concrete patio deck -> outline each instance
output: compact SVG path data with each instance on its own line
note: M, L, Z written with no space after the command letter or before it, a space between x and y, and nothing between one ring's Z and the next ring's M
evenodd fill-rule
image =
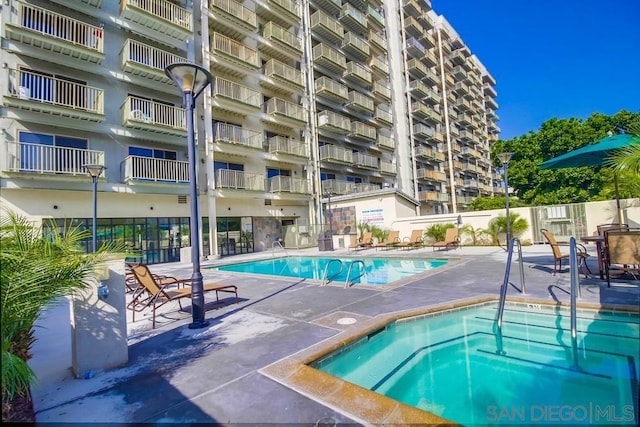
M289 251L291 255L355 256L359 257L400 256L412 258L449 257L460 261L397 287L379 289L357 285L345 290L338 284L320 287L317 281L218 272L206 268L218 264L271 257L271 252L238 256L202 263L204 280L238 285L240 303L234 304L229 298L215 304L215 296L207 296L209 328L189 330L190 312L179 312L176 304L163 306L158 317L158 328L151 330L150 313L137 316L136 322L128 322L129 344L129 364L106 372L96 372L91 379L74 379L71 373L69 310L65 303L48 309L38 323L31 364L40 382L32 390L38 422L169 423L227 423L327 425L362 422L354 414L324 405L264 376L260 370L286 357L358 326L363 322L394 312L497 295L504 277L507 253L498 247L465 247L454 250L434 252L429 248L406 251L377 251L370 249L354 253L343 249L319 253L317 249ZM554 275L552 251L546 244L523 247L527 296L550 301L569 302L569 270ZM640 306L640 281L616 281L609 289L603 280L581 276L582 303ZM181 277L191 276L191 264L165 264L150 267L153 272ZM513 262L511 283L520 286L517 262ZM341 317L357 319L356 325L341 325L334 321ZM597 269L594 255L589 260L591 271ZM509 297L518 294L509 288Z

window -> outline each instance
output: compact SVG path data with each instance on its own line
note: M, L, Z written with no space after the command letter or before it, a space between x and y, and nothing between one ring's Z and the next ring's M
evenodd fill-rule
M267 168L267 177L270 178L277 176L291 176L291 171L289 170L284 170L271 168Z
M58 135L41 134L21 131L18 136L20 147L20 170L24 172L40 172L63 173L84 173L84 165L91 162L86 153L88 144L87 140Z
M129 155L152 158L172 160L177 160L177 152L158 149L154 149L142 147L131 146L129 149Z
M321 174L321 181L329 180L331 179L335 180L335 174L331 174L323 172Z
M214 170L227 170L242 171L244 170L244 166L240 164L238 164L223 162L215 161L214 164Z

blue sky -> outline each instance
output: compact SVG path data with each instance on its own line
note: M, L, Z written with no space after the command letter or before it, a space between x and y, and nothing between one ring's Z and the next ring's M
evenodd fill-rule
M510 139L537 130L544 121L553 118L586 118L595 112L611 115L623 109L640 112L640 0L541 0L537 1L519 0L432 0L432 7L437 14L444 15L472 52L476 55L497 81L496 90L498 94L501 139Z

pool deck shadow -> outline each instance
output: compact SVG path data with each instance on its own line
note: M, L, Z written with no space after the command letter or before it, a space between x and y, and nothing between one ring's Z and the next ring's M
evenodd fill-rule
M356 286L344 290L342 285L319 286L317 281L238 274L207 269L224 263L272 257L270 252L233 257L201 263L204 280L237 285L240 299L237 305L227 298L218 303L206 296L206 316L211 326L198 330L187 329L192 314L168 303L158 314L158 327L152 331L149 313L137 314L135 322L128 321L129 363L123 367L98 373L91 379L74 379L71 375L69 306L64 304L48 309L37 329L31 364L40 382L32 390L38 422L171 423L262 423L314 425L320 421L341 424L368 424L374 419L387 423L424 421L423 412L399 406L397 402L381 399L361 401L359 388L333 384L331 378L312 376L298 362L320 345L342 345L354 332L386 321L397 314L496 298L504 279L507 255L504 249L492 247L464 247L444 252L434 252L429 248L406 251L358 251L356 257L456 258L455 265L407 280L399 285L379 288ZM523 261L527 298L548 302L569 302L569 272L552 275L545 267L554 267L547 246L523 246ZM640 307L640 281L620 279L608 289L605 281L581 276L581 303L593 305ZM185 277L191 274L191 264L165 264L150 267L154 273ZM323 253L315 249L297 251L288 249L290 255L331 256L353 256L346 249ZM513 261L508 297L519 296L520 281L518 262ZM349 410L333 402L336 397L355 404ZM325 398L321 399L307 390L321 388ZM286 385L283 376L295 379L297 386Z

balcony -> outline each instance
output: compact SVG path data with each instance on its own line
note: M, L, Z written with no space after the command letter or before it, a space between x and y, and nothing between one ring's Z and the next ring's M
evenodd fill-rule
M392 150L396 149L395 148L395 142L392 136L382 135L383 134L378 134L377 141L377 147L381 149Z
M459 65L453 68L453 73L454 77L458 80L463 80L467 78L467 72L464 68L463 66Z
M298 2L294 0L262 0L256 3L256 13L268 21L272 21L284 27L298 26L300 22L300 11Z
M276 91L288 94L300 94L304 89L303 76L301 71L291 66L274 59L269 59L264 66L264 74L267 79L259 81L261 85Z
M449 202L449 195L445 193L437 192L439 191L431 191L425 190L427 191L419 191L418 196L419 201L424 202Z
M467 179L463 180L463 187L473 189L477 189L478 187L478 181L474 179Z
M433 52L428 52L422 56L418 58L422 60L422 62L429 67L433 67L439 64L438 58L436 56ZM445 64L449 63L445 60Z
M324 11L329 14L333 16L337 16L340 12L342 7L342 0L314 0L314 2Z
M240 37L245 36L256 31L258 27L256 13L234 0L208 0L209 15L214 23L213 27L218 31L223 33L231 37Z
M488 83L484 83L483 90L484 94L492 98L493 98L497 97L497 93L494 87Z
M416 18L422 15L422 8L419 3L418 0L404 0L402 4L404 12L409 16L416 17Z
M411 94L413 97L420 100L426 97L430 93L430 88L423 83L419 80L412 80L409 85Z
M351 124L351 132L347 135L352 139L357 139L371 141L376 141L377 137L377 133L376 128L354 120Z
M450 55L449 54L449 58L453 63L455 65L464 65L466 62L467 54L466 56L466 51L462 49L459 49L455 51Z
M164 183L185 184L189 183L189 163L185 161L180 161L154 158L137 156L127 156L121 165L122 179L124 183L128 184L151 183Z
M381 188L382 187L378 184L368 183L354 183L353 188L353 192L358 193L363 193L380 190Z
M423 58L427 52L425 47L420 43L419 43L417 39L412 37L412 38L407 39L406 44L406 48L407 52L412 58L417 59Z
M421 37L423 33L422 25L421 25L416 18L410 16L405 19L404 23L406 33L412 37L416 38L416 39Z
M214 130L214 136L213 141L216 145L214 150L228 153L247 156L256 156L256 150L263 150L263 133L238 126L224 123L215 123Z
M281 136L276 136L268 139L268 149L271 154L285 154L302 158L308 159L309 155L305 144L301 142L293 140L289 138Z
M436 73L429 69L428 68L423 79L426 84L430 86L439 85L440 85L441 81Z
M412 112L414 116L425 121L429 123L436 124L441 123L441 117L439 113L426 105L419 102L415 102L411 104L412 108Z
M361 12L351 5L347 3L342 6L340 15L339 16L339 20L343 25L346 28L359 34L363 35L367 33L367 17Z
M14 7L7 7L7 15L9 19L5 26L5 35L7 39L16 41L42 51L47 51L51 56L50 61L59 60L59 55L94 64L99 64L105 59L104 48L104 32L102 28L35 6L16 2ZM35 52L29 56L43 56ZM29 50L20 49L19 50L29 54Z
M4 106L50 115L54 118L64 117L85 122L101 122L105 121L104 106L104 90L60 78L50 76L34 71L24 70L9 70L8 92L4 97Z
M425 139L432 136L435 132L435 130L431 127L421 123L417 123L413 125L413 130L414 136L424 139Z
M333 112L326 110L318 113L318 129L345 135L351 131L351 123L348 118Z
M382 59L378 57L371 58L370 64L371 70L378 76L383 78L387 78L389 73L389 68L388 64L385 59Z
M377 53L386 54L387 50L387 42L383 35L377 33L370 29L369 36L369 43L371 47L377 51Z
M245 77L260 69L260 60L258 52L245 46L245 45L220 33L214 32L212 36L210 45L211 53L210 63L213 70L221 70L231 75L238 77Z
M416 148L416 157L423 158L434 161L439 162L444 162L445 158L445 154L437 151L429 146L421 145Z
M309 180L279 175L280 176L275 176L268 179L268 191L273 193L280 192L285 192L303 194L311 194L310 185Z
M380 106L378 106L375 110L374 119L375 117L376 121L383 125L390 126L393 124L393 117L392 113L384 109Z
M348 101L346 105L350 110L362 113L371 115L374 111L374 101L373 99L354 90L349 91L349 97Z
M219 77L215 77L212 87L212 105L213 109L228 112L242 116L258 114L260 112L262 96L260 92Z
M417 169L417 178L420 179L438 182L442 182L446 181L446 176L444 172L423 168Z
M433 35L427 32L427 30L423 30L422 35L420 39L421 43L424 47L428 49L432 49L436 47L437 42Z
M379 160L377 157L363 153L359 152L355 152L353 155L353 162L354 166L362 169L379 170Z
M343 51L352 57L358 60L363 61L370 56L370 47L367 41L351 32L346 33L341 45Z
M339 195L352 194L355 190L355 183L349 181L332 179L328 179L321 182L321 190L323 194L331 193L333 195Z
M53 2L64 5L71 8L77 8L80 10L84 10L84 8L88 8L87 10L95 11L96 8L100 8L102 6L103 0L52 0Z
M148 35L148 29L170 38L179 40L184 42L193 36L192 15L190 11L166 0L121 0L121 17L144 28L144 30L140 31L143 35Z
M388 82L384 81L385 82L377 81L373 83L373 89L372 91L377 100L385 102L389 102L391 99L391 91L388 86Z
M89 164L105 165L105 154L101 151L80 149L46 145L38 144L10 142L6 141L6 155L2 155L2 171L10 173L36 175L48 175L47 180L53 175L70 177L74 176L87 177L88 175L84 165Z
M319 10L311 15L311 28L313 33L318 35L329 42L337 45L341 43L344 37L344 30L341 24L340 24L331 16L320 10Z
M424 98L423 97L424 102L432 106L440 104L442 99L440 94L434 90L430 89L429 89L426 94Z
M346 69L346 56L335 49L324 43L320 43L312 48L313 53L314 63L336 74L342 74Z
M180 136L184 137L187 131L186 124L186 114L185 109L132 96L128 96L121 108L123 124L125 127L129 128L170 135Z
M267 41L260 44L260 50L284 62L288 62L292 60L298 61L302 61L302 39L289 31L272 22L268 22L263 28L262 37Z
M333 163L337 163L349 165L353 165L353 155L352 151L339 146L331 145L324 145L319 147L319 156L321 161L325 161Z
M468 94L470 89L469 85L463 82L457 82L459 83L455 83L453 90L456 94L461 95Z
M397 173L395 164L391 163L392 162L381 161L380 164L380 171L382 174L395 176Z
M349 81L364 87L367 88L372 84L372 75L371 70L359 63L351 61L347 63L347 67L343 74L344 78Z
M369 4L367 7L367 20L369 27L375 28L379 30L384 29L385 25L384 17L373 7Z
M323 76L315 81L316 96L321 97L334 102L339 103L346 103L349 99L349 92L347 87L325 76Z
M129 74L139 76L146 79L163 83L173 85L173 81L167 76L164 70L167 65L178 62L187 62L186 58L171 53L145 44L131 39L127 39L121 52L121 62L122 70Z
M265 184L266 182L266 177L261 174L251 173L240 171L225 169L218 169L216 172L216 189L224 189L243 190L264 192L266 188Z
M304 109L298 104L278 98L270 98L265 104L264 108L266 115L270 117L274 123L275 123L289 127L298 128L304 126L306 122L304 114Z

